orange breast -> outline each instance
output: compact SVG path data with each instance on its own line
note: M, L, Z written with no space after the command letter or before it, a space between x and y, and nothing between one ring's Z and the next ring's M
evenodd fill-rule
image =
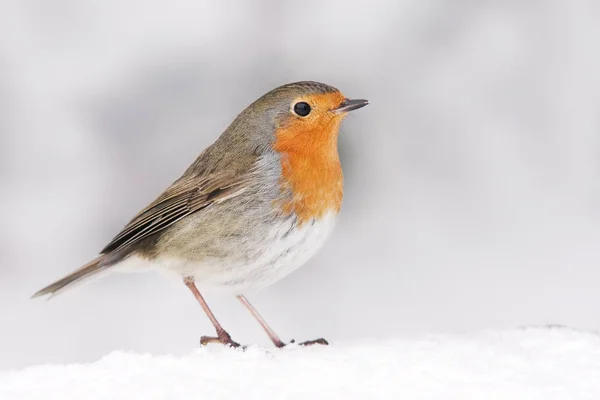
M338 133L341 117L333 117L327 116L307 123L303 120L291 121L282 128L277 130L274 147L281 155L282 179L282 189L291 191L292 195L290 200L281 205L283 211L288 214L293 212L297 215L299 224L303 224L314 218L319 218L330 212L338 213L340 209L343 195L343 175L338 154L337 143Z

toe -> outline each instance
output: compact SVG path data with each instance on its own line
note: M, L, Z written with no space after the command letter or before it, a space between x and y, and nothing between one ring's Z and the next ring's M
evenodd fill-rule
M327 340L323 338L318 338L320 339L311 340L300 343L300 345L305 346L311 346L316 344L323 345L329 345L328 341Z

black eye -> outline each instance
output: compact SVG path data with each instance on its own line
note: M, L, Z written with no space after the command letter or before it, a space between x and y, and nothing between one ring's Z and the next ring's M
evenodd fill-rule
M311 109L310 105L308 103L304 102L299 102L294 105L294 112L298 115L303 117L308 115L310 113Z

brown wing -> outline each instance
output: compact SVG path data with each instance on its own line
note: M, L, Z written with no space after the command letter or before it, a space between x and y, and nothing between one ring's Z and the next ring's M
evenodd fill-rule
M174 223L191 214L199 211L215 203L221 202L242 193L245 188L244 179L231 179L230 177L213 175L205 178L196 177L177 181L152 203L138 214L100 253L104 254L118 250L130 245L161 231Z

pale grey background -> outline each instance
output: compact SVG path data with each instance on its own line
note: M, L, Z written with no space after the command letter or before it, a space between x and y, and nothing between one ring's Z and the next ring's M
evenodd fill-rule
M268 1L156 1L11 0L0 2L0 222L0 369L49 362L92 361L113 350L183 354L197 346L199 335L212 333L211 325L183 285L155 274L112 275L47 302L27 300L34 291L89 260L137 212L174 180L206 145L210 144L244 106L276 85L298 80L320 80L338 87L348 96L369 98L372 104L346 120L340 143L346 177L346 196L337 230L325 249L305 267L267 290L249 296L284 339L324 336L334 341L506 328L543 324L564 324L581 329L600 329L600 111L600 6L597 1L419 1ZM258 326L232 296L208 295L208 300L226 328L242 343L270 344Z

